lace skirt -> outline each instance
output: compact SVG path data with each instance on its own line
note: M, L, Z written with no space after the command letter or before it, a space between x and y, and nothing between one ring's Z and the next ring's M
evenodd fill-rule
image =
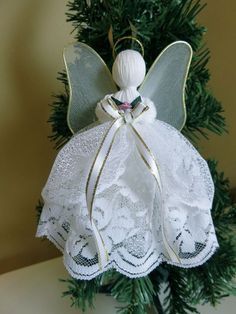
M202 264L213 254L218 245L210 212L214 193L214 187L207 164L187 139L173 127L158 120L148 124L137 123L134 125L154 156L159 169L162 186L162 193L157 187L156 182L149 169L142 159L137 149L133 135L127 125L122 126L116 136L102 172L96 192L93 211L93 219L104 241L105 246L109 254L109 259L104 269L99 268L98 255L87 208L85 191L88 174L98 148L111 122L107 122L76 135L65 145L56 158L47 182L43 190L42 195L45 202L38 227L37 236L46 236L63 252L65 265L71 276L80 279L91 279L108 269L113 268L131 278L145 276L163 261L181 267L193 267ZM178 258L178 263L171 260L164 244L163 235Z

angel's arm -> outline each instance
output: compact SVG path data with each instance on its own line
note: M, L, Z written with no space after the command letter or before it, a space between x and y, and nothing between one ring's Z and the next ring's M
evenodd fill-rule
M147 122L145 123L150 123L154 121L157 117L157 112L155 104L149 98L143 97L142 98L144 104L148 106L148 110L147 111L143 113L142 117L142 121Z
M97 118L100 123L104 123L108 121L111 121L111 117L105 112L107 111L104 111L103 106L105 103L106 105L109 97L110 99L112 95L110 94L108 95L106 95L102 100L98 102L96 106L95 113Z

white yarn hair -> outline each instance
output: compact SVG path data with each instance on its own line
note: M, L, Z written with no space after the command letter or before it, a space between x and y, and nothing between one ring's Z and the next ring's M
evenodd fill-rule
M145 62L142 56L139 52L134 50L129 49L123 51L118 54L113 64L112 71L112 75L115 82L120 88L137 87L141 84L145 76L146 71L146 67Z

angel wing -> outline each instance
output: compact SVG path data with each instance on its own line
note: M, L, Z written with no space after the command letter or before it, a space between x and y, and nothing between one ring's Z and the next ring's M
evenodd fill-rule
M95 113L95 109L97 102L101 100L107 94L113 93L117 91L116 85L113 81L111 74L107 66L101 57L90 47L84 43L78 42L69 46L64 49L64 59L69 83L70 95L67 117L67 122L70 130L74 133L92 123L96 120Z
M152 65L139 89L139 91L142 96L150 98L156 105L158 119L168 123L180 130L182 129L185 123L186 119L185 96L184 98L186 80L192 57L192 48L187 42L181 41L176 41L165 48L157 58Z

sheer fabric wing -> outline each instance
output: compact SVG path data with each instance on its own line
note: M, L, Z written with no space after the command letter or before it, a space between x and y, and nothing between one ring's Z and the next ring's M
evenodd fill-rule
M176 41L165 48L157 58L151 67L147 75L139 89L141 95L149 98L155 103L157 111L157 119L161 120L175 127L176 129L181 130L185 124L186 118L186 112L184 94L186 80L192 56L192 48L187 42L181 41Z
M103 60L92 48L85 44L78 42L65 48L64 53L64 60L66 67L68 77L70 92L70 97L67 118L68 125L73 134L74 133L82 129L92 123L96 120L95 113L95 109L97 102L101 100L107 94L113 93L117 91L117 89L112 79L111 73Z

